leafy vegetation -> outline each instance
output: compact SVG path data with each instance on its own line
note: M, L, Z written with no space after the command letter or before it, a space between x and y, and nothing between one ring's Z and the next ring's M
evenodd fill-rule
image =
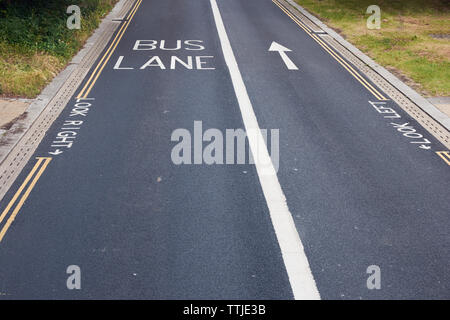
M395 73L410 85L425 95L450 96L450 3L446 0L379 0L375 1L371 0L296 0L299 4L318 16L351 42L379 63ZM366 26L366 21L369 16L366 12L367 6L377 4L381 9L381 30L369 30Z
M35 97L68 62L71 58L82 46L91 33L98 25L101 19L112 7L117 0L36 0L32 1L26 0L0 0L0 94L7 96ZM66 21L69 16L66 12L68 6L74 4L81 8L81 30L71 30L67 28Z

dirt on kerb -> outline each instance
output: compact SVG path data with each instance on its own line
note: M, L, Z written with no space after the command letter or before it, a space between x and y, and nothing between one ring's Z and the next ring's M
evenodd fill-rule
M29 112L25 112L23 113L9 122L0 127L1 130L6 130L6 131L10 130L13 125L18 121L20 120L24 120L27 117L28 113ZM16 132L11 132L14 133L18 133Z
M14 127L13 127L15 123L21 120L24 120L27 116L27 112L24 112L24 113L14 119L1 127L0 128L2 130L7 130L0 137L0 147L6 146L12 143L11 135L14 135L25 131L26 126L22 123L17 123L19 124Z

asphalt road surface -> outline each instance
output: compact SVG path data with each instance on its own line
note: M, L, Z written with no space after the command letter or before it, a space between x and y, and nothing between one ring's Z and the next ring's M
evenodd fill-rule
M97 298L168 299L282 299L305 298L343 299L383 299L450 298L450 167L434 152L447 149L365 77L351 74L336 52L336 58L271 0L164 0L144 0L136 4L79 89L46 136L1 203L0 288L0 299ZM202 157L202 132L222 133L225 146L227 129L256 129L268 131L268 147L258 145L273 156L270 165L249 163L250 146L259 136L247 139L245 164L208 164L208 157ZM172 153L181 140L173 139L174 132L191 133L191 143L182 155L192 163L177 164ZM78 273L67 267L79 266L81 289L68 290L67 278ZM237 161L238 153L230 155L224 150L223 157Z

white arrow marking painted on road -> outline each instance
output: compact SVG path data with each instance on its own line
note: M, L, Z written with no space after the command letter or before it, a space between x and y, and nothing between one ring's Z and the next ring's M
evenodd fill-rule
M274 41L273 41L268 51L278 51L283 61L286 65L289 70L298 70L298 68L287 55L286 52L290 52L293 51L285 47Z
M276 172L267 149L246 88L230 43L216 0L210 0L214 18L226 64L229 70L234 89L240 109L246 132L255 132L255 134L247 136L264 196L267 204L274 229L279 245L293 293L295 299L321 299L313 276L291 213L287 205L286 199L277 176Z
M64 152L58 149L56 149L56 150L52 152L48 152L49 154L58 155Z

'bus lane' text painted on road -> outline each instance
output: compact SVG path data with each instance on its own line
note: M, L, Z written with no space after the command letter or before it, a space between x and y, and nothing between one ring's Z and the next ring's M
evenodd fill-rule
M155 50L165 52L169 51L178 52L188 52L188 55L171 55L170 57L157 55L152 55L148 57L145 57L139 65L129 65L125 56L119 56L113 68L115 70L132 70L136 69L140 70L156 68L163 70L185 69L190 70L215 70L213 63L214 56L208 55L193 55L192 52L201 51L206 50L202 40L175 40L171 41L161 40L137 40L132 49L134 53L138 52L143 53Z

